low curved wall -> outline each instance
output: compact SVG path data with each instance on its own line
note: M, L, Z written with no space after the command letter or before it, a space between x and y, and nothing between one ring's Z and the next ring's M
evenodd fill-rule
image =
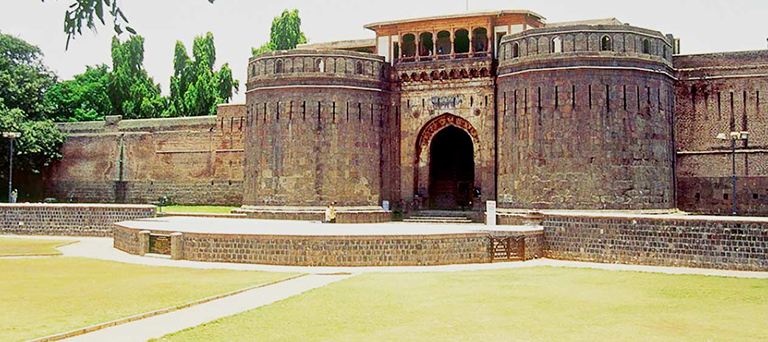
M284 235L223 232L214 228L210 232L190 231L178 232L135 226L127 222L114 225L114 247L125 252L140 255L153 251L152 238L158 240L169 236L171 247L170 254L172 258L196 261L264 264L269 265L312 266L422 266L492 262L491 239L507 237L523 237L525 251L524 258L528 260L542 256L544 244L542 229L530 229L502 231L472 231L438 234L387 235L299 235L288 233Z
M273 207L245 206L232 211L236 214L245 214L248 218L255 219L280 220L319 221L323 221L325 217L325 208L319 207ZM392 220L392 212L378 208L347 210L343 208L337 208L337 223L375 223L388 222Z

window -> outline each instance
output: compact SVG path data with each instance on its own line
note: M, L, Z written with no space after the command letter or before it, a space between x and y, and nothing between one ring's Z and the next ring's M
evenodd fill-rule
M415 57L416 52L415 39L415 35L411 34L407 34L403 36L402 56L406 58Z
M452 50L450 36L450 32L446 31L441 31L437 33L437 39L436 43L437 47L437 54L440 55L450 54Z
M613 50L612 45L612 41L610 37L606 35L601 38L601 51L611 51Z
M281 60L277 60L275 66L275 73L283 73L284 71L283 65L283 61Z
M512 58L519 58L520 56L520 49L519 44L520 43L516 42L512 44Z
M650 42L648 39L644 39L643 41L643 45L642 52L645 54L650 54Z
M487 51L488 47L488 41L487 30L484 28L478 28L473 31L473 52L483 52Z
M469 53L469 34L467 30L463 29L460 29L455 32L454 45L454 53Z
M425 32L420 35L419 48L419 56L431 56L433 53L434 46L432 33Z
M356 66L356 74L363 74L363 65L361 61L357 61Z
M562 40L559 36L554 38L553 38L551 42L551 48L550 52L553 53L561 53L562 51Z

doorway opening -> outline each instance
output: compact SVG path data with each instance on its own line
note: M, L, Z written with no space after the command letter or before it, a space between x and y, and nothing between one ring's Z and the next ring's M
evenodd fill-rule
M472 137L464 131L454 126L448 126L437 133L431 142L429 169L430 178L429 187L429 196L430 208L446 210L457 209L466 209L471 207L474 190L474 151Z

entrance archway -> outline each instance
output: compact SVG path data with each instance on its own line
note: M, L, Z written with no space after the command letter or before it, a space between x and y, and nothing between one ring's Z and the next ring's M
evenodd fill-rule
M429 206L433 209L449 209L466 208L470 206L473 198L475 173L474 156L474 149L472 137L463 130L453 126L448 126L434 135L430 148L429 175Z
M415 208L451 209L472 208L471 202L475 201L476 191L481 189L480 177L481 173L481 163L480 142L477 130L465 119L455 115L445 113L429 121L423 126L418 135L415 154L413 191L414 201L419 204Z

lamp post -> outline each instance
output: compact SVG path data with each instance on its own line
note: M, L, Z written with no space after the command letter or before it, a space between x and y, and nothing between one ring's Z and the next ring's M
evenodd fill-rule
M3 132L2 134L3 138L8 138L10 147L9 152L9 163L8 186L8 202L11 203L12 201L12 194L13 190L12 181L13 163L14 143L14 139L19 138L22 134L19 132Z
M737 191L736 164L736 141L748 141L750 133L745 131L741 132L730 132L730 134L723 133L717 134L717 139L721 140L726 141L730 140L731 144L732 166L732 215L738 215L737 202Z

